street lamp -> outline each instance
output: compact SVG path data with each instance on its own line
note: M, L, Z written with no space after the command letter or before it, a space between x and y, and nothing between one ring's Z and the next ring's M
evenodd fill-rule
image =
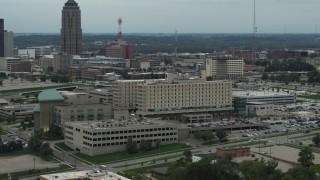
M35 171L35 162L36 158L35 157L33 158L34 162L34 168L33 168Z

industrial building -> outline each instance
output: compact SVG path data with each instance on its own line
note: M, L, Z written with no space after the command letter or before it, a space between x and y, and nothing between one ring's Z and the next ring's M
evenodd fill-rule
M169 144L178 142L178 124L175 122L168 121L144 120L138 121L134 119L117 121L118 120L112 120L108 119L110 120L83 122L65 122L65 144L74 149L84 154L92 156L102 154L110 153L114 152L125 151L125 146L129 138L136 142L139 148L139 146L142 140L150 140L154 147L157 141L161 141L161 144Z

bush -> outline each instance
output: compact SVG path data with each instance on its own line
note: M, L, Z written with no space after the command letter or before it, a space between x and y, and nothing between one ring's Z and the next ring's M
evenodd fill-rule
M252 154L251 157L255 157L255 154Z

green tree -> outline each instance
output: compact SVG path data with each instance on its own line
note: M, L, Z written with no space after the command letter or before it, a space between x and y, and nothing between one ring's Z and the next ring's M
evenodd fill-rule
M264 80L268 80L269 79L269 75L268 74L264 72L262 75L261 79Z
M28 148L32 150L35 153L39 153L40 151L40 150L42 143L42 136L39 132L39 134L34 134L30 139L28 143Z
M228 139L226 139L227 135L227 132L226 131L222 129L218 129L216 132L216 136L218 137L220 141L224 141Z
M319 133L315 135L312 139L312 140L316 146L319 146L320 142L320 134Z
M214 138L214 134L210 131L208 130L206 131L199 131L195 132L195 135L194 133L195 138L199 139L203 139L205 141L212 140Z
M298 155L299 155L298 161L301 165L305 167L309 167L309 166L313 165L313 161L315 158L315 157L310 148L308 147L306 147L302 149L301 150Z
M53 155L53 151L50 146L49 143L45 143L40 146L39 154L42 158L47 159L48 159L49 156Z
M161 140L159 139L157 139L156 142L155 146L156 148L160 148L161 144Z
M41 82L46 82L46 76L41 76L40 79Z
M8 124L10 124L16 121L16 117L15 119L14 115L9 115L6 120L7 120Z
M137 145L138 144L134 141L133 141L131 137L129 137L126 144L126 151L129 153L134 153L138 152Z
M191 150L185 150L183 153L184 157L185 155L185 160L188 162L192 162L192 154Z
M152 147L151 144L152 143L148 140L143 140L145 139L141 140L140 146L140 150L144 152L146 151L150 151Z

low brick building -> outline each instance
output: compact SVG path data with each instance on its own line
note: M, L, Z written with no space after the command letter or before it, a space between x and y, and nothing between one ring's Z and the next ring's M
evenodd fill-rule
M250 154L250 148L248 147L236 147L234 148L217 148L216 150L216 154L218 157L222 157L228 154L232 154L234 158L235 157L249 156Z

